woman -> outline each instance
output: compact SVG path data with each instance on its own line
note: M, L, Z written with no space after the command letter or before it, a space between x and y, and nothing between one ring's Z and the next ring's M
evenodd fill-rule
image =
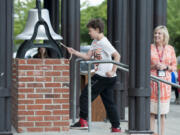
M176 57L174 49L171 45L168 45L169 40L169 36L167 28L164 26L159 26L155 28L154 33L154 44L151 45L151 75L154 75L170 82L171 82L171 72L176 70L177 65L176 61ZM165 121L165 116L169 111L170 102L171 92L171 86L164 83L160 83L160 87L161 95L160 102L161 124L161 135L164 135ZM155 82L151 82L151 130L155 131L154 130L155 121L155 117L157 114L157 104L158 100L157 93L157 83Z
M32 58L41 58L41 59L45 58L49 58L48 53L46 48L42 47L40 48L38 48L38 53Z

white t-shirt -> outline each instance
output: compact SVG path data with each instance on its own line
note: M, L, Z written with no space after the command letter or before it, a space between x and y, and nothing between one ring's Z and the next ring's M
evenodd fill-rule
M112 54L117 51L115 49L106 37L104 37L100 40L93 40L93 41L91 45L90 50L93 51L93 59L100 60L104 60L111 61L112 59ZM101 76L106 77L106 72L111 71L112 71L113 64L107 63L109 64L96 64L95 67L95 73ZM117 75L115 73L113 77Z

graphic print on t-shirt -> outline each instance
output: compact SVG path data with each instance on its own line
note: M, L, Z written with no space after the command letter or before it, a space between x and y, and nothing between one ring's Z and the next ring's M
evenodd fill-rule
M101 60L102 58L102 54L101 56L102 50L102 48L98 48L94 50L94 59L97 60Z
M97 48L93 50L93 55L95 60L102 60L102 54L101 56L102 50L102 48ZM96 64L95 65L95 71L99 70L98 69L98 67L99 63L98 63Z

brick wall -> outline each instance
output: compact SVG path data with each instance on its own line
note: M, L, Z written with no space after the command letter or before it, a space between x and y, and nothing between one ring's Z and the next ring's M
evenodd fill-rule
M14 59L13 64L13 75L12 79L13 83L12 92L12 121L13 125L18 132L51 132L69 131L69 61L65 59Z

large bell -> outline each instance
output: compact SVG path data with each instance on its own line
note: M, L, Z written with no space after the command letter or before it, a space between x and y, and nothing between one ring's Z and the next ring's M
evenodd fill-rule
M33 34L35 25L37 23L38 19L38 9L30 9L28 15L28 17L27 21L26 26L23 32L17 36L16 35L16 39L26 40L30 40ZM54 40L62 40L62 37L54 32L54 31L51 24L49 15L49 11L46 9L41 9L41 15L44 20L45 20L48 25L51 35ZM40 26L39 26L36 38L36 40L48 40L48 38L45 32L45 29L43 25L42 25Z

